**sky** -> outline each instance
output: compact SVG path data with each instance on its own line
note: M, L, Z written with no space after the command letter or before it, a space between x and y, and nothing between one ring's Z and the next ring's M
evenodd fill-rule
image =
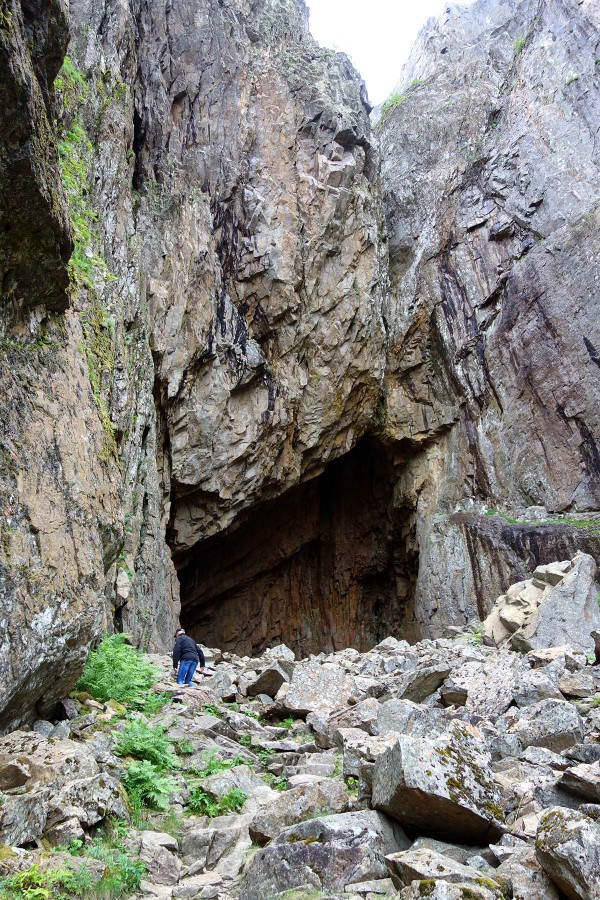
M369 97L372 103L379 104L389 96L398 81L401 68L407 57L420 28L429 17L439 15L448 4L448 0L371 0L306 0L310 10L310 28L313 35L322 46L347 53L366 82ZM460 0L466 6L474 0Z

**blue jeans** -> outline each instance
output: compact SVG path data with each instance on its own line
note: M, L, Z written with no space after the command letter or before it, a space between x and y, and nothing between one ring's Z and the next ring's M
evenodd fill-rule
M177 684L190 684L192 680L195 671L198 664L198 660L188 659L180 660L177 677Z

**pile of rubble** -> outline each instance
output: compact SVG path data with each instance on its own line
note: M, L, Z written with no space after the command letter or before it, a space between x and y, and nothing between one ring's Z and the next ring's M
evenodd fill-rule
M384 897L487 900L600 899L600 670L594 654L567 643L518 653L506 646L486 646L477 630L412 645L390 637L364 654L350 649L298 661L287 647L280 645L253 659L211 652L212 675L183 690L171 682L169 658L152 657L165 673L153 690L170 694L173 700L147 721L165 727L175 747L185 745L168 814L148 813L146 824L127 829L126 845L146 866L137 896L216 900L301 900L320 897L368 900ZM33 732L19 731L0 739L0 843L0 871L13 872L44 861L44 847L84 842L108 814L129 821L130 811L120 781L126 763L112 752L124 720L114 721L115 705L86 701L65 701L63 722L36 722ZM210 757L236 763L199 780L204 794L217 800L236 787L246 797L241 811L215 816L189 814L193 777ZM584 564L593 583L594 570L585 557L574 560L565 576ZM600 627L598 605L586 625L587 637Z

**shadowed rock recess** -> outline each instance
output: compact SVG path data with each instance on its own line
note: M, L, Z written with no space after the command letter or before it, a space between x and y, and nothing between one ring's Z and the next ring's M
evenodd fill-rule
M390 102L371 119L365 87L346 55L319 48L308 30L304 0L157 0L52 2L0 1L0 730L46 715L74 684L88 651L105 631L127 631L142 649L165 650L179 621L200 640L251 655L283 640L300 653L369 648L389 634L410 640L440 636L446 627L487 617L496 597L541 565L572 558L578 549L600 560L600 244L600 11L596 0L479 0L470 7L452 6L423 29Z

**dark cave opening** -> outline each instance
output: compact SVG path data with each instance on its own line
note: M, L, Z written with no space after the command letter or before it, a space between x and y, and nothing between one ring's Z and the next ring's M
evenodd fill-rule
M321 475L248 512L242 522L196 545L179 572L183 627L201 643L242 654L253 655L282 641L301 655L350 647L364 651L389 635L402 636L403 617L413 595L418 566L411 511L393 506L397 467L391 451L373 439L365 438L349 453L330 464Z

